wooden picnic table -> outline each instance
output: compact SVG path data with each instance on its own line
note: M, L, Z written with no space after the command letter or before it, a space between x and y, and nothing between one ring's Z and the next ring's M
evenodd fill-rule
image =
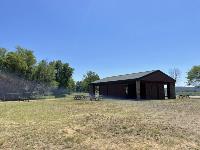
M178 99L190 99L190 95L178 95Z
M95 100L93 101L98 101L103 99L104 98L100 95L96 96L98 95L92 95L88 96L82 95L75 95L74 98L74 100L87 100L88 99L92 101Z
M82 95L75 95L74 98L74 100L83 100L88 98L88 96Z
M90 100L93 101L94 100L95 101L99 101L103 99L103 96L100 95L96 96L98 95L94 95L90 97Z

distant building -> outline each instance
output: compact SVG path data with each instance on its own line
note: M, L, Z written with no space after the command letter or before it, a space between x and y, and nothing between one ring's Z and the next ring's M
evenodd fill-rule
M176 97L175 94L175 80L159 70L154 70L156 71L150 71L135 73L129 74L110 77L105 78L91 83L90 86L90 93L91 95L95 94L96 89L98 89L100 95L102 95L106 97L125 98L132 99L165 99L166 97L169 99L173 99ZM164 90L166 86L167 90Z

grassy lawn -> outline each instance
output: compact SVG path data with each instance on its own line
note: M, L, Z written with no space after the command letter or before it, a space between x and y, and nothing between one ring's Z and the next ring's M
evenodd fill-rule
M88 149L163 149L200 149L200 100L177 100L155 101L102 101L98 102L82 101L74 101L68 97L67 99L46 100L27 102L0 102L0 149L48 149L81 149L79 150Z

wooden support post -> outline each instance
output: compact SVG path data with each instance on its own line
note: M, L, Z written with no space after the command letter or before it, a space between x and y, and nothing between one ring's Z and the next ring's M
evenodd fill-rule
M175 89L175 83L168 83L167 86L167 91L169 100L170 99L175 99L176 98Z
M136 95L138 100L141 99L140 92L140 81L136 81Z
M92 84L90 84L89 89L89 93L91 96L95 95L95 86Z
M175 83L171 83L170 86L170 95L171 99L176 99L175 87Z

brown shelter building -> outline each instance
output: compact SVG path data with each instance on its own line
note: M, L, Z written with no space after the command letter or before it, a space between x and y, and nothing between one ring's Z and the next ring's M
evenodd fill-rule
M176 97L175 94L175 80L159 70L154 70L156 71L150 71L135 73L129 74L110 77L99 80L91 83L90 86L90 95L94 95L97 88L99 92L99 95L101 95L105 97L124 98L131 99L165 99L166 97L169 99L173 99Z

